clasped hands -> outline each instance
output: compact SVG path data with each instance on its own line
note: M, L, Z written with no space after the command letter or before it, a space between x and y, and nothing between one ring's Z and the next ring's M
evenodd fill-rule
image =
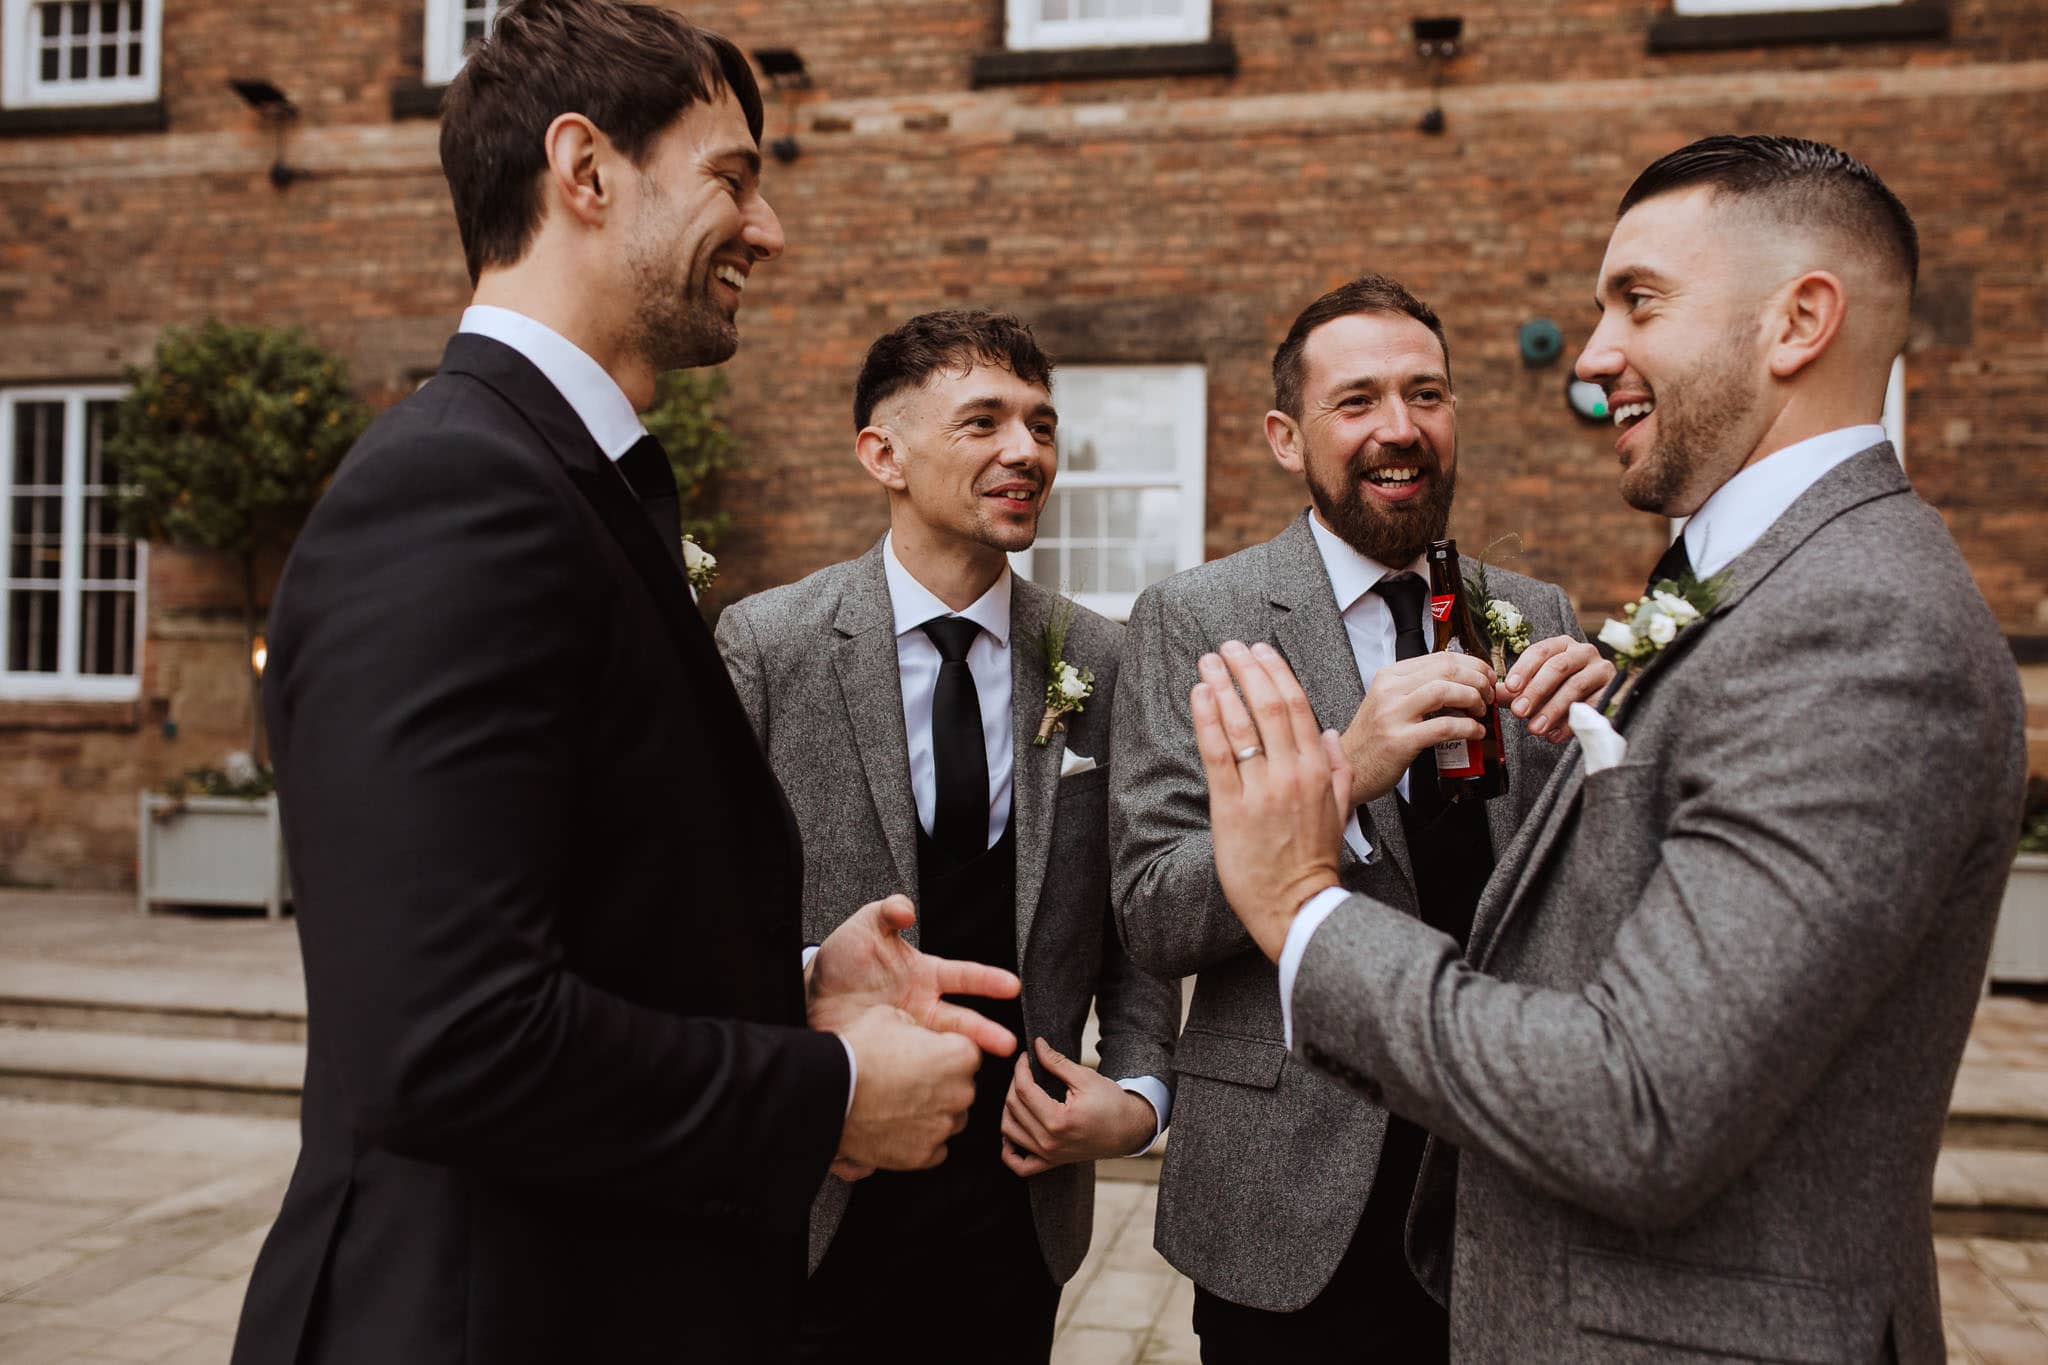
M1189 694L1197 743L1209 789L1211 829L1219 882L1229 904L1267 957L1278 961L1296 912L1320 890L1337 885L1342 832L1353 808L1391 791L1420 751L1436 743L1483 736L1477 716L1496 699L1495 675L1482 659L1438 652L1381 668L1346 731L1320 730L1306 694L1283 658L1269 644L1231 641L1199 661L1200 681ZM1590 645L1556 636L1526 650L1499 688L1532 733L1558 743L1571 734L1563 720L1571 702L1597 695L1612 679L1613 669Z
M1022 987L1016 975L995 967L923 954L901 937L916 920L909 898L896 895L864 906L826 938L805 973L808 1023L845 1039L857 1062L857 1080L832 1172L853 1181L880 1169L926 1169L945 1160L947 1141L965 1127L982 1053L1008 1057L1017 1047L1008 1029L944 996L1015 997ZM1040 1058L1070 1089L1065 1102L1054 1100L1032 1081L1027 1060L1020 1057L1004 1116L1005 1164L1019 1175L1030 1175L1056 1164L1122 1154L1140 1146L1157 1121L1149 1102L1057 1054L1040 1038Z

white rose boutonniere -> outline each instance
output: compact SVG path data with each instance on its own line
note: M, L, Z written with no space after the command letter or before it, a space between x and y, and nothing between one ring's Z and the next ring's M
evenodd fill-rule
M1473 571L1466 576L1464 587L1467 607L1473 620L1481 623L1488 638L1492 664L1497 674L1506 674L1512 660L1528 649L1532 641L1532 630L1518 607L1508 600L1493 595L1487 576L1488 558L1494 550L1509 540L1518 540L1518 535L1511 533L1490 543L1478 556Z
M1076 666L1064 657L1066 638L1076 607L1071 599L1061 596L1056 600L1040 641L1047 663L1047 681L1044 711L1034 745L1045 746L1053 732L1065 730L1065 716L1082 710L1093 691L1094 675L1091 669Z
M691 534L682 535L682 553L688 581L691 587L700 592L708 588L714 582L718 572L718 562L715 556L698 544Z
M1689 576L1683 581L1662 580L1638 601L1623 606L1621 619L1607 618L1596 639L1612 651L1619 678L1605 707L1608 717L1617 714L1622 699L1645 664L1714 608L1725 583L1725 574L1703 581Z

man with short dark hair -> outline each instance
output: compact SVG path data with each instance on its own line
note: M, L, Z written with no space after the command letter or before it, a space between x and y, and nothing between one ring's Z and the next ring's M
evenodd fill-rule
M1945 1358L1929 1208L1948 1099L1980 992L2023 797L2023 709L2013 659L1937 512L1915 497L1878 422L1891 363L1906 337L1918 246L1909 215L1868 166L1823 143L1776 137L1712 137L1654 162L1624 197L1595 289L1600 318L1576 371L1609 391L1625 498L1648 511L1689 518L1628 625L1605 630L1631 661L1606 719L1581 715L1580 743L1484 894L1468 947L1340 884L1343 755L1317 735L1309 699L1277 656L1228 642L1190 698L1209 787L1220 883L1263 953L1281 963L1282 1005L1296 1055L1442 1138L1425 1161L1419 1207L1455 1200L1455 1236L1418 1222L1415 1263L1451 1307L1453 1354L1466 1359L1678 1362L1717 1359L1938 1362ZM1255 734L1259 758L1232 758Z
M1007 1033L940 993L1015 993L1008 973L905 951L878 905L864 908L818 952L808 993L799 972L800 843L683 577L674 476L638 418L663 370L726 359L750 271L782 250L781 226L759 191L760 96L738 49L660 7L599 0L522 0L505 8L448 93L442 152L477 293L436 377L365 433L300 535L272 606L266 688L307 977L309 1036L301 1160L251 1280L234 1356L241 1365L781 1359L803 1273L804 1212L827 1168L928 1167L966 1117L980 1044L1007 1052Z
M1133 959L1160 975L1199 974L1190 1015L1175 1056L1183 1081L1176 1133L1161 1174L1157 1245L1196 1285L1194 1321L1206 1363L1355 1359L1423 1365L1447 1352L1446 1316L1408 1271L1401 1245L1425 1134L1317 1073L1287 1064L1279 1024L1278 977L1227 907L1217 884L1187 700L1196 658L1228 637L1271 639L1297 667L1325 723L1342 728L1354 765L1343 881L1395 904L1454 939L1462 939L1481 888L1556 764L1569 703L1598 693L1612 670L1583 639L1561 590L1500 568L1487 569L1490 593L1512 605L1537 639L1501 682L1509 793L1490 801L1448 801L1440 794L1432 746L1481 734L1473 715L1496 695L1493 671L1479 656L1428 653L1426 545L1446 534L1457 471L1457 431L1447 343L1437 314L1394 280L1369 274L1331 291L1304 309L1273 356L1274 404L1264 426L1276 462L1305 481L1313 507L1271 541L1156 584L1134 606L1116 734L1112 814L1119 920Z
M855 456L888 494L889 532L867 554L738 603L722 614L717 636L755 729L790 794L808 853L803 921L813 940L834 932L854 899L885 898L906 917L915 901L920 947L1022 974L1022 997L991 1006L993 1019L1028 1042L1013 1065L985 1062L968 1125L937 1170L825 1183L812 1213L813 1274L804 1299L799 1360L1043 1365L1050 1352L1060 1287L1077 1269L1090 1243L1094 1161L1144 1150L1167 1121L1178 990L1133 968L1118 942L1108 914L1107 736L1118 670L1119 627L1010 572L1007 555L1030 548L1056 472L1057 415L1051 400L1051 363L1017 318L961 308L916 316L870 346L854 392ZM1091 1001L1099 1013L1101 1072L1076 1062ZM1054 697L1077 707L1049 715Z

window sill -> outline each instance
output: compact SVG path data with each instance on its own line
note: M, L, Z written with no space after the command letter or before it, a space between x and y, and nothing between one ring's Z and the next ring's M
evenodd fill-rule
M168 127L167 107L162 99L144 102L98 105L36 106L0 109L0 135L93 133L98 132L160 132Z
M1235 75L1237 68L1236 46L1225 39L1199 43L1146 45L1094 48L983 51L973 55L970 77L972 87L1069 80L1200 75Z
M1794 44L1946 38L1950 25L1948 0L1910 0L1903 4L1839 10L1761 12L1748 14L1683 16L1667 15L1651 23L1646 50L1653 53Z
M41 732L94 732L137 733L140 728L141 705L135 701L72 701L51 699L25 700L0 700L0 733Z
M391 115L394 120L417 118L437 118L440 114L447 86L443 84L428 84L420 82L395 83L391 89Z

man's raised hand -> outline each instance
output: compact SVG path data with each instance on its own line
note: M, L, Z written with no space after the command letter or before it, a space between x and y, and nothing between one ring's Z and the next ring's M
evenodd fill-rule
M1207 783L1215 864L1224 896L1263 952L1277 962L1296 912L1317 892L1338 884L1339 849L1350 806L1351 774L1336 731L1319 731L1309 701L1283 659L1269 645L1228 642L1199 662L1201 679L1189 695L1198 746Z
M877 1004L900 1010L916 1023L932 1030L961 1034L990 1055L1008 1056L1017 1042L1007 1030L971 1009L941 999L946 995L967 995L998 999L1014 998L1022 987L1016 975L993 966L930 956L903 940L901 932L915 923L915 910L906 896L896 895L864 906L824 940L806 972L807 1015L811 1027L843 1033L846 1022Z

